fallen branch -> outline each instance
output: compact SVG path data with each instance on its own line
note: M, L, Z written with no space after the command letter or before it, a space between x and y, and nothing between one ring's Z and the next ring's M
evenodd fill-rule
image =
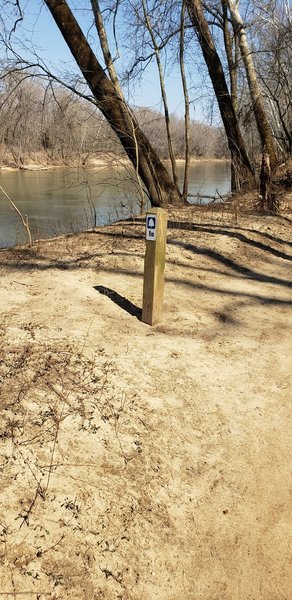
M195 194L188 194L188 197L200 199L200 200L205 199L210 200L213 202L215 202L217 200L222 200L222 201L226 200L231 197L230 196L231 194L229 193L222 195L217 191L217 195L208 195L199 193L199 192Z

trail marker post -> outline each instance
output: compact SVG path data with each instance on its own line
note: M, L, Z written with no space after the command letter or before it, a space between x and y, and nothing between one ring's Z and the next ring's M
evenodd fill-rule
M158 323L161 319L163 302L164 280L165 257L166 251L167 213L163 208L154 208L146 214L146 248L144 265L143 300L142 317L142 321L150 325Z

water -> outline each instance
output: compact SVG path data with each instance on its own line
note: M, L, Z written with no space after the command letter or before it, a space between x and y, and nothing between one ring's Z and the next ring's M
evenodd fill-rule
M28 217L33 237L52 237L63 233L87 229L95 225L102 225L140 212L137 185L129 180L127 168L113 169L100 167L93 169L62 168L40 171L0 172L0 184L22 213ZM223 162L208 161L191 165L190 174L190 194L215 195L216 191L223 195L230 190L230 166ZM28 240L19 218L0 189L0 247L11 246ZM182 185L183 165L179 165L179 178Z

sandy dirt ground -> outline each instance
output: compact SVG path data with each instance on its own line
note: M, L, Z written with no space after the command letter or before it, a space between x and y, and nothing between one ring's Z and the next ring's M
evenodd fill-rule
M1 274L0 381L1 408L0 429L0 598L103 600L288 600L291 596L291 526L289 393L291 398L291 222L288 217L263 217L192 208L169 215L164 311L162 323L151 328L140 320L145 242L143 223L122 223L92 232L0 252Z

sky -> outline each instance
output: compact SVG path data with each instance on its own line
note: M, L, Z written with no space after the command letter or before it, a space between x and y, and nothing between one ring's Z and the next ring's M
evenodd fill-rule
M27 0L20 5L24 8L24 20L18 27L16 34L21 43L26 40L27 49L32 45L38 55L60 75L65 72L78 72L78 68L51 15L42 0ZM140 84L136 83L131 89L131 93L128 99L131 105L149 107L159 111L163 110L161 99L159 81L156 67L153 63L147 69ZM169 106L170 112L180 116L184 115L184 104L179 71L178 67L173 67L170 73L166 73L166 82ZM198 121L206 121L202 101L197 100L191 107L191 118ZM86 16L80 11L75 14L80 18L79 22L85 34L88 29L88 22ZM28 51L22 48L21 52L28 55ZM87 2L88 8L91 3ZM92 16L91 11L87 14Z

